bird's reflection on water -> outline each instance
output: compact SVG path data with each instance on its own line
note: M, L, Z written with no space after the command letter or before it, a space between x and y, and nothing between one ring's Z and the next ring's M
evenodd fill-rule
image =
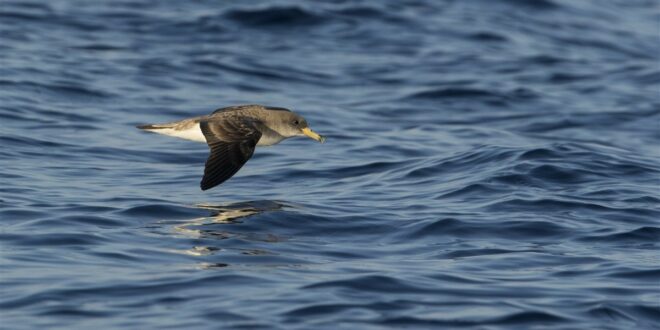
M264 213L278 211L290 206L281 202L265 200L266 201L251 201L217 205L209 204L199 204L194 207L211 211L210 215L183 221L173 226L172 230L177 234L194 239L204 239L221 240L233 238L243 241L269 243L285 241L286 238L266 232L247 232L233 226L229 227L225 225L239 225L245 222L250 218ZM192 248L181 250L171 250L171 252L200 257L213 255L223 250L232 250L237 251L242 255L257 256L274 254L263 249L245 249L233 247L199 246L193 246ZM201 268L209 268L226 267L228 264L206 263L201 264L212 266Z
M254 201L240 202L222 205L202 204L195 205L199 208L213 211L208 218L212 218L215 223L233 223L238 222L250 216L266 212L275 211L280 210L288 205L278 201L263 200L259 201Z
M278 211L289 205L279 202L266 200L264 201L251 201L217 205L209 204L197 204L196 207L201 209L210 210L211 214L209 216L192 219L174 227L176 232L188 235L196 238L211 237L222 239L232 237L236 235L228 231L222 230L214 230L200 227L206 227L217 224L239 224L245 221L250 217L267 212ZM276 240L276 238L272 238L267 241Z

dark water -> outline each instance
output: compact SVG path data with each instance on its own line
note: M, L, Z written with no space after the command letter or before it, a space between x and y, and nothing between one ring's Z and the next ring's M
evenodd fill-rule
M431 328L520 329L658 329L660 322L660 45L660 4L655 1L571 1L567 0L437 1L239 2L221 5L214 1L57 1L1 0L0 5L0 150L1 286L0 303L3 328L147 329L152 328L346 329ZM289 107L306 116L315 130L330 137L324 146L307 139L293 139L271 148L261 149L237 176L207 193L198 188L208 148L202 144L139 132L133 125L172 120L208 113L217 107L244 103Z

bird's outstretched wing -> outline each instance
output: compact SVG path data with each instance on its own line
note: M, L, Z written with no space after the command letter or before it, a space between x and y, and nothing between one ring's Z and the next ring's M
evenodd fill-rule
M261 136L261 132L256 128L255 124L251 119L243 117L233 117L220 120L209 120L200 122L200 127L210 149L210 154L205 165L204 176L200 184L202 190L206 190L222 183L234 175L250 158L253 154L255 147Z

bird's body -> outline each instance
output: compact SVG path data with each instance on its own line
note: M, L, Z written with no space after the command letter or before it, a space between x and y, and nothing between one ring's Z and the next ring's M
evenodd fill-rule
M289 137L305 135L323 143L325 138L312 131L308 126L304 118L284 108L255 105L243 105L218 109L209 115L195 117L179 121L162 124L143 125L137 127L143 130L209 144L211 153L206 163L204 178L201 183L202 190L209 189L225 181L235 174L252 155L256 146L267 146L276 144Z

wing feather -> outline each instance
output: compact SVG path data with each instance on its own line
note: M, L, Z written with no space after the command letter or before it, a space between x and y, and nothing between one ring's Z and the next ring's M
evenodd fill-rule
M200 122L200 127L210 149L210 154L205 165L204 176L200 184L202 190L207 190L220 184L231 177L250 159L254 152L255 147L261 136L261 132L257 129L253 120L249 118L237 116L224 116L221 121L212 119Z

